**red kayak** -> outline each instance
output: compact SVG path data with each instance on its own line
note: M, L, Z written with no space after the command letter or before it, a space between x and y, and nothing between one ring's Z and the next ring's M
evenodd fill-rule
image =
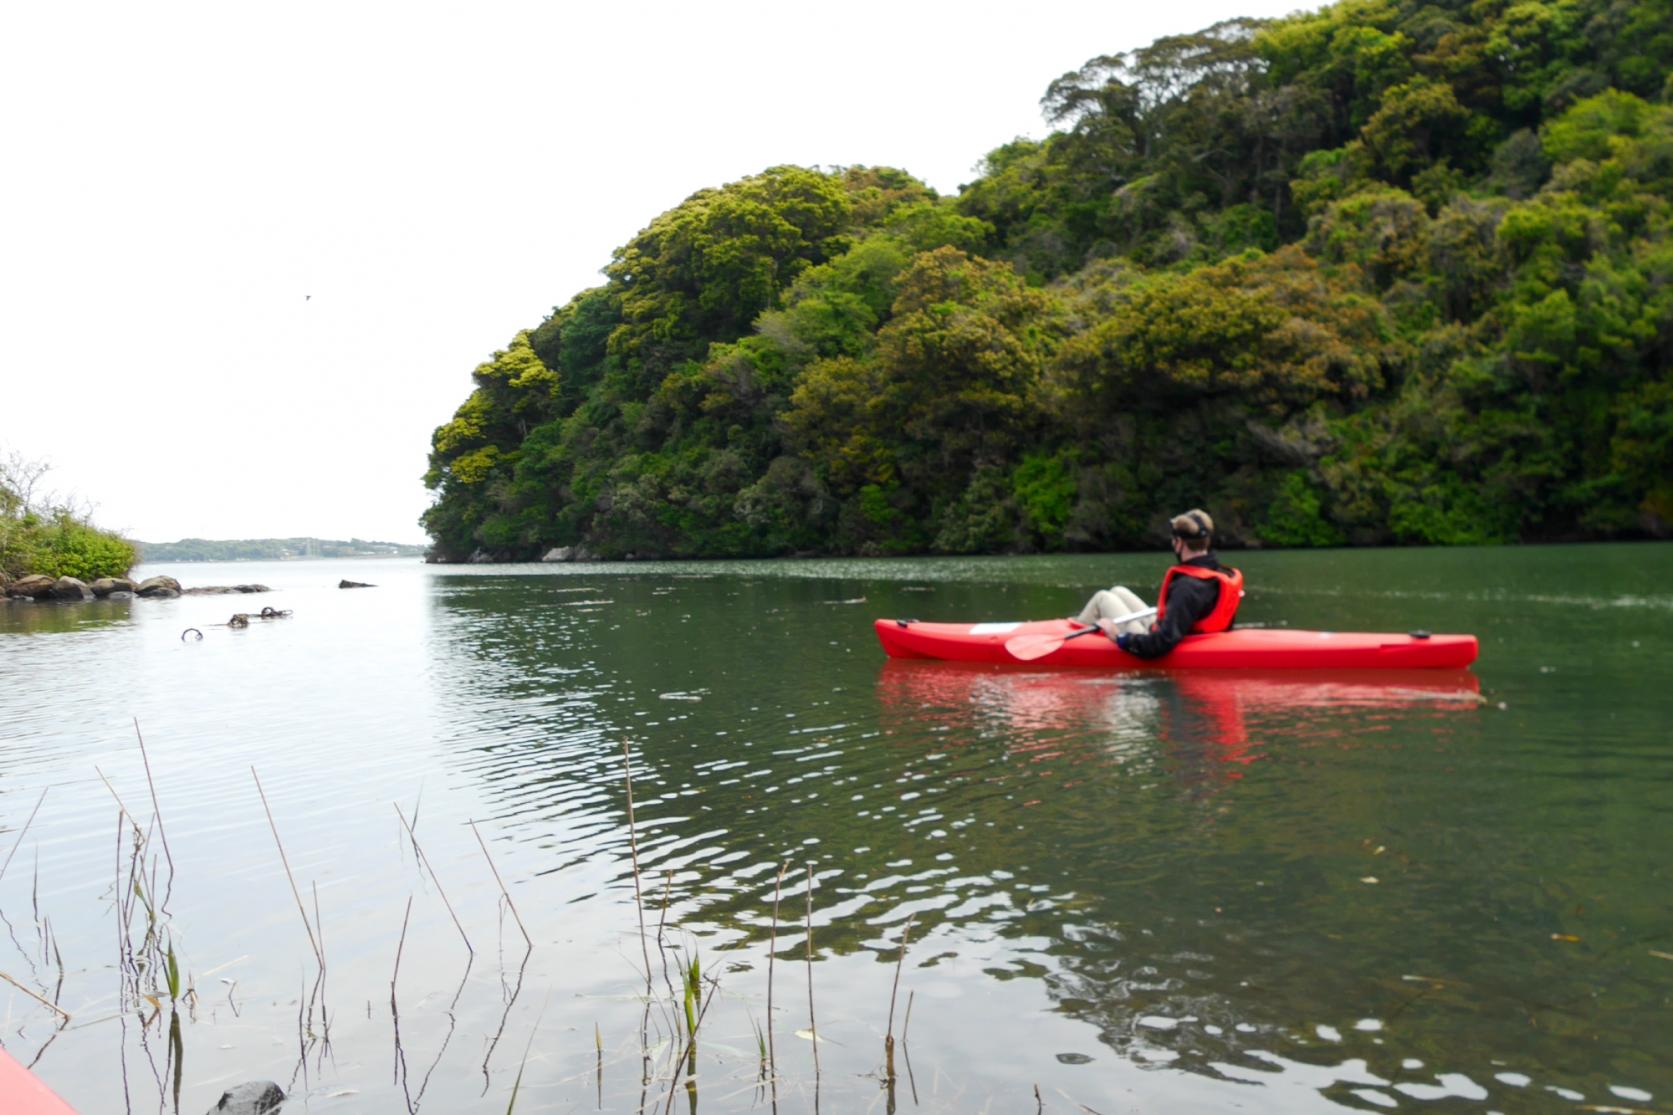
M1099 633L1067 638L1083 628L1068 620L986 623L938 623L899 619L880 619L874 624L881 644L890 657L1002 663L1033 657L1035 664L1056 667L1318 670L1323 669L1459 669L1475 661L1478 651L1477 637L1463 634L1332 632L1250 627L1218 633L1187 636L1169 655L1148 661L1121 650ZM1027 637L1037 648L1041 640L1063 640L1044 655L1015 654L1019 637Z
M5 1052L0 1049L0 1111L8 1115L77 1115L72 1108Z

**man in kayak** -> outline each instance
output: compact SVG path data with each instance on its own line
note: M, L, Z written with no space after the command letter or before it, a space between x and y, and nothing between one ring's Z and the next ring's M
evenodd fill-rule
M1135 594L1121 585L1095 594L1076 619L1081 625L1096 625L1121 649L1144 659L1159 658L1174 649L1185 635L1229 630L1243 594L1241 571L1222 565L1210 549L1214 524L1206 512L1195 508L1171 519L1172 548L1178 562L1163 577L1154 624L1139 620L1116 621L1148 606Z

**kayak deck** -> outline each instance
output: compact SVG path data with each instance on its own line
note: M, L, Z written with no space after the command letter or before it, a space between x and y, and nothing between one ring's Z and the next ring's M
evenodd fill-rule
M1334 632L1265 628L1236 628L1220 633L1187 636L1168 656L1146 660L1121 650L1099 632L1066 640L1057 649L1033 662L1037 665L1093 668L1306 669L1458 669L1473 663L1479 651L1476 636L1463 634ZM1019 635L1066 636L1081 628L1066 619L1021 622L942 623L880 618L874 626L885 653L894 658L924 658L954 661L1003 663L1019 661L1004 644Z

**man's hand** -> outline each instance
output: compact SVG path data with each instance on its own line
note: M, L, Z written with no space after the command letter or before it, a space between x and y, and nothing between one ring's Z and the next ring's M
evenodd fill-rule
M1130 634L1120 632L1117 622L1108 618L1101 618L1096 623L1097 628L1122 650L1127 652L1131 638Z
M1096 621L1096 625L1103 634L1113 641L1118 641L1119 637L1118 625L1112 619L1106 618L1101 618Z

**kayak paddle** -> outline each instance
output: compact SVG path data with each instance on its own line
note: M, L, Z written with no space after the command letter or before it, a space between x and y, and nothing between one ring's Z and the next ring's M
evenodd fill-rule
M1068 640L1102 630L1097 626L1088 626L1063 634L1029 634L1017 635L1006 641L1005 649L1015 658L1022 661L1031 661L1049 655ZM1147 619L1156 614L1156 607L1148 607L1113 619L1116 624L1137 620Z

